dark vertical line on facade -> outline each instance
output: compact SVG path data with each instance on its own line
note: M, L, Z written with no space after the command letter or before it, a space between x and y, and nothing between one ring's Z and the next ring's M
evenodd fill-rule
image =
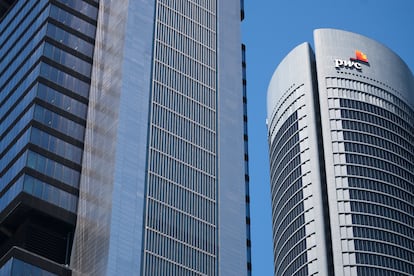
M318 156L320 167L320 171L321 187L322 193L321 195L324 208L322 209L323 215L323 220L325 235L324 234L327 255L326 257L328 268L328 274L334 276L334 268L332 243L331 232L330 214L328 200L327 183L325 163L325 156L323 142L322 130L321 115L319 95L319 89L317 79L316 62L312 54L311 67L311 71L313 87L313 97L316 122L316 128L318 140L317 139L318 149Z
M249 183L249 179L248 146L248 129L247 98L247 94L246 57L246 47L243 43L241 46L242 62L242 95L243 113L243 117L247 119L243 121L243 135L244 153L246 158L244 162L245 184L245 189L246 225L246 238L247 270L248 275L251 275L252 268L251 259L251 250L250 221L250 200Z

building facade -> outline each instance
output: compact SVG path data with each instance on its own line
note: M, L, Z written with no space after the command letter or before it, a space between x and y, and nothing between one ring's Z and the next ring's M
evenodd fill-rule
M315 53L307 42L293 49L276 69L269 85L267 103L267 115L270 161L275 275L414 275L414 269L414 146L414 78L409 68L396 54L381 44L358 34L332 29L321 29L314 32Z
M176 1L43 0L39 1L5 1L1 8L0 31L1 68L0 77L1 159L0 216L1 230L0 275L15 275L23 271L41 271L46 275L147 275L247 275L251 274L246 101L244 48L240 43L240 22L244 15L242 1L198 1L182 0Z

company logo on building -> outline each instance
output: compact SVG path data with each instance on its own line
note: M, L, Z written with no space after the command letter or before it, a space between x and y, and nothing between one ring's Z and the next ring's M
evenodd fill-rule
M351 58L348 60L336 59L334 60L335 64L335 68L339 69L341 68L345 68L354 69L361 71L362 69L362 64L364 64L369 65L367 55L360 51L361 50L356 50L355 53L355 58Z

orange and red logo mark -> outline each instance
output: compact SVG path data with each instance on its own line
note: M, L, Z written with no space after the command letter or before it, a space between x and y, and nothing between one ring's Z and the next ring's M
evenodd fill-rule
M351 60L354 60L363 62L368 63L368 59L366 54L365 54L361 51L360 50L356 50L355 53L356 58L351 58Z
M349 60L337 59L334 60L335 64L335 68L339 70L341 68L355 69L359 71L363 70L362 69L362 64L369 66L367 55L362 52L363 51L357 50L355 52L355 58L350 58Z

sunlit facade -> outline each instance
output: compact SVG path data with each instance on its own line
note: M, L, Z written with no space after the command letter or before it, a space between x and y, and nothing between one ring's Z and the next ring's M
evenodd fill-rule
M414 195L414 95L414 80L411 71L399 57L383 45L360 35L338 30L322 29L314 31L315 53L307 42L292 50L276 69L269 86L268 95L268 117L272 203L275 275L414 275Z
M243 14L242 1L199 1L181 0L177 1L41 0L37 1L5 1L0 10L0 82L1 166L0 209L1 214L0 275L19 275L20 271L50 275L163 275L251 275L246 93L244 48L241 44L240 25Z

